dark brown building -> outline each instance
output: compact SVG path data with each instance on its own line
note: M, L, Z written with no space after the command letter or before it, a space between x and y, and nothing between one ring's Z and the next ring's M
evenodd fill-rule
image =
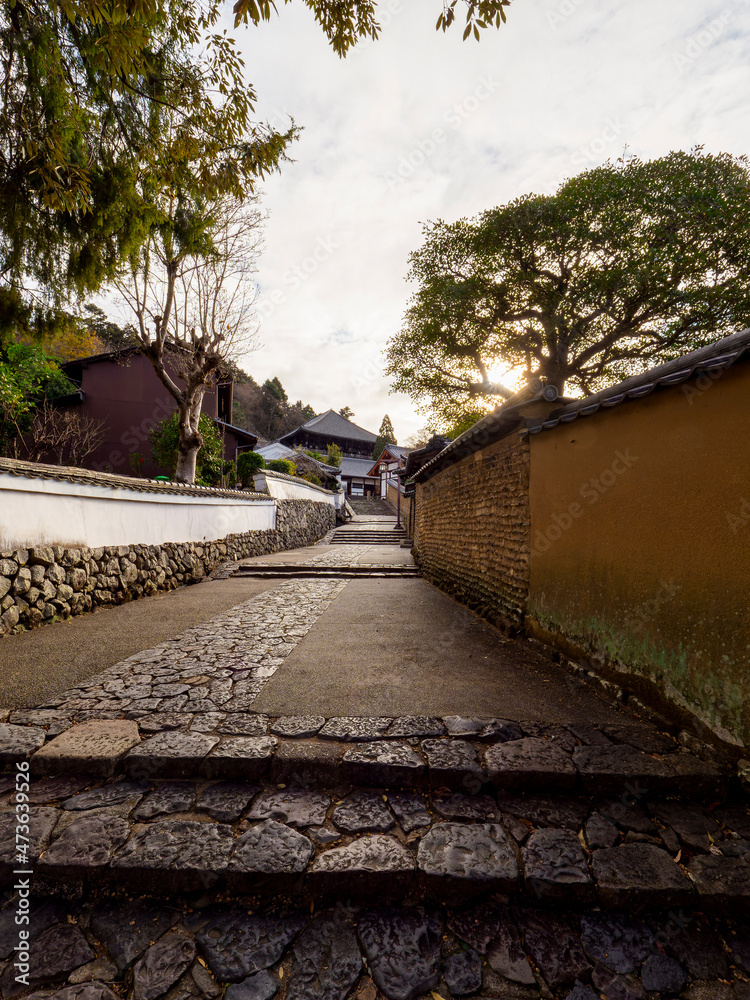
M96 470L153 477L160 471L152 460L149 434L154 427L176 410L176 403L155 373L149 360L135 347L72 361L62 365L63 371L77 387L77 392L65 399L65 405L79 406L82 415L102 422L106 428L106 438L96 451L85 460L85 466ZM252 450L258 438L249 432L231 425L233 385L231 375L206 391L201 410L213 419L224 441L225 459L234 460L241 451ZM167 359L167 369L179 384L173 369Z

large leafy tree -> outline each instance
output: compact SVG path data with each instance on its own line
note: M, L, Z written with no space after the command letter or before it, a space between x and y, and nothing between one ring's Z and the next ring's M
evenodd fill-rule
M242 198L258 179L277 168L297 130L277 131L253 120L255 94L232 39L220 30L221 0L0 0L0 275L0 333L56 323L61 302L71 290L81 295L106 283L122 259L135 252L149 236L153 222L150 187L193 185L206 199L228 193ZM305 0L338 54L343 56L359 38L377 36L376 4L370 0ZM501 19L509 0L464 0L469 31ZM256 24L270 19L276 8L272 0L240 0L235 9L237 20ZM445 30L454 19L457 0L445 0L439 26Z
M563 184L553 196L531 195L482 213L477 219L427 224L424 245L411 255L410 277L419 283L401 330L388 344L388 369L395 389L407 393L447 425L463 413L489 407L511 392L491 377L500 369L515 369L529 380L537 377L561 390L567 385L586 394L750 324L750 172L746 160L726 154L706 155L697 149L645 162L635 157L587 171Z

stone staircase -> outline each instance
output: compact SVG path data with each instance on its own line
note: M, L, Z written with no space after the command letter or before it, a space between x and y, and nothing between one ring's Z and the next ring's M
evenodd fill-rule
M348 501L356 515L375 516L393 516L393 511L390 505L385 500L374 497L354 497L348 496Z
M380 526L374 521L371 527L364 527L353 521L350 525L343 526L335 530L330 540L330 544L387 545L401 545L407 538L405 528L398 529L394 527Z
M131 718L65 720L53 708L12 713L0 730L0 760L11 770L0 783L0 864L9 886L18 867L13 793L18 760L30 761L30 852L25 861L36 895L30 986L17 985L10 961L0 975L3 997L53 990L65 1000L217 998L225 988L227 1000L279 997L289 1000L429 1000L465 996L590 1000L681 995L689 1000L748 1000L750 989L750 810L734 769L708 748L691 754L668 734L648 725L566 726L495 719L270 717L246 712L225 715L222 720L158 712ZM0 957L12 954L14 899L6 893L0 919Z

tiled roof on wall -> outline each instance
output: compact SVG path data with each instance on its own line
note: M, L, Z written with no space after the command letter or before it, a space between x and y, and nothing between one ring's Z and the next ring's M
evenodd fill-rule
M604 408L610 408L627 401L635 401L649 395L656 390L681 384L691 378L727 369L739 361L750 360L750 329L746 329L671 361L655 367L595 394L567 402L564 406L554 411L545 419L528 420L525 433L535 434L595 413Z
M171 482L164 482L95 471L73 467L49 465L0 457L0 474L8 474L20 477L72 482L80 484L113 488L119 488L148 493L158 493L206 497L223 497L239 500L268 500L268 495L246 491L187 485Z

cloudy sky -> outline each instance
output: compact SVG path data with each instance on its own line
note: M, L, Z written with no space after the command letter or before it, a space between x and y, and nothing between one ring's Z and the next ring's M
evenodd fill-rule
M259 95L258 115L282 127L291 115L304 130L282 172L264 184L263 204L270 214L258 280L262 346L243 363L258 381L278 374L291 399L309 402L318 410L351 406L357 423L376 431L388 411L401 442L425 423L406 396L390 394L383 368L382 348L399 327L410 290L405 280L409 252L420 245L422 222L470 216L527 192L551 192L562 179L622 154L624 148L647 159L702 143L708 151L748 152L750 117L750 1L739 0L513 0L505 27L483 33L481 42L462 42L458 23L445 34L434 31L442 0L385 0L379 4L383 36L339 60L302 4L279 5L280 16L261 28L239 28L234 32Z

